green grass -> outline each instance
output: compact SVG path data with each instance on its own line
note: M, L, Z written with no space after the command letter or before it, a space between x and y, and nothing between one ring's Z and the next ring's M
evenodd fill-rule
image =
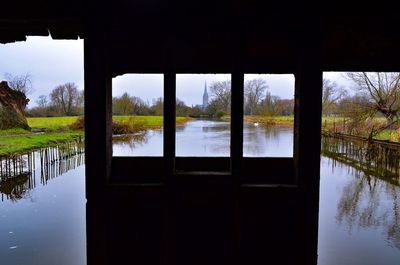
M65 131L69 131L69 130L68 126L76 121L78 117L76 116L72 116L68 117L43 117L27 118L28 121L28 125L33 129L41 129L46 131L47 132Z
M8 156L17 153L22 153L31 150L45 147L59 144L64 142L73 141L83 137L83 133L50 133L48 134L28 135L20 136L0 137L0 157Z
M400 138L399 140L398 131L396 130L385 130L379 133L374 137L375 139L384 140L395 142L399 142Z
M0 130L0 136L11 135L16 135L31 134L31 131L26 130L19 128L14 128L12 129Z
M121 122L126 122L130 120L143 124L146 128L154 128L161 127L163 124L163 116L113 116L113 120L115 120Z

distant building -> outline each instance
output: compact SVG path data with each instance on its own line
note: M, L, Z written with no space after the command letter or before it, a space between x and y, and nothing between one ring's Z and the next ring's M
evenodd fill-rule
M202 109L204 110L208 107L209 103L209 99L208 95L206 81L205 84L203 96L203 100Z

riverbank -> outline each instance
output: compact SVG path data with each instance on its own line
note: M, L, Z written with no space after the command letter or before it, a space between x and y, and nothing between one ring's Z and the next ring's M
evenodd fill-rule
M138 126L142 126L144 130L154 129L158 129L162 128L163 124L163 116L113 116L113 121L122 122L130 122L137 125ZM189 117L176 117L176 125L182 125L187 122L193 119Z
M43 117L27 118L28 123L32 130L30 131L19 129L0 130L0 157L12 156L14 154L26 152L31 150L45 147L59 145L57 144L73 141L80 141L84 136L83 130L72 129L71 125L77 121L78 117L76 116L72 116L70 117ZM158 129L163 126L163 116L114 116L113 120L130 125L132 128L140 130ZM177 125L183 124L192 118L180 117L176 118Z
M288 127L293 127L294 123L294 117L292 116L244 116L244 121L246 122L253 123L257 123L262 126L269 126Z
M83 132L69 132L67 133L53 133L33 134L29 134L18 136L15 135L7 137L0 137L0 157L6 157L36 149L42 148L50 146L54 146L62 143L74 141L81 141L83 137Z
M251 123L257 123L261 126L292 127L294 126L294 116L244 116L244 121ZM345 131L350 122L348 118L334 117L322 117L321 124L321 128L323 131L332 133ZM393 129L394 130L385 129L374 136L374 139L395 142L400 142L400 137L399 130ZM375 118L371 124L373 124L375 129L380 127L385 123L385 118ZM370 130L369 128L366 128L363 136L367 137ZM230 115L223 118L226 120L230 120Z

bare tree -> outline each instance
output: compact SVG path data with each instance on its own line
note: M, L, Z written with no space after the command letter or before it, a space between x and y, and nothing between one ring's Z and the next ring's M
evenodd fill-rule
M347 96L347 91L341 86L340 86L335 82L324 78L323 80L323 84L322 105L322 110L324 115L333 114L334 111L335 113L335 108L341 99L342 99Z
M391 123L398 120L398 117L400 109L400 73L388 73L376 72L370 73L362 72L346 73L347 78L354 82L357 91L368 98L371 103L369 112L374 115L380 113L385 116L388 122Z
M17 76L13 76L13 75L9 73L5 73L5 78L7 81L10 88L14 90L19 91L25 94L25 95L29 94L33 91L31 79L31 75L27 73L22 75Z
M45 108L47 106L48 102L47 97L45 95L41 95L41 97L40 95L37 101L36 99L36 104L41 108Z
M211 96L220 110L222 110L226 113L230 113L231 99L231 83L230 79L225 81L221 81L213 82L210 86L210 92Z
M266 82L263 78L259 78L257 79L249 80L245 82L244 88L245 100L245 113L251 115L258 114L257 110L262 99L263 99L265 91L268 87Z
M67 116L76 114L76 108L77 104L79 101L79 92L76 85L73 83L65 83L67 84L60 85L53 89L50 95L52 105L56 108L61 115L67 115Z

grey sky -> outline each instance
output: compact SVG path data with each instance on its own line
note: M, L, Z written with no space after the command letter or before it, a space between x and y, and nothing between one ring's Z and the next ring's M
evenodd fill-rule
M336 82L339 85L344 87L350 92L351 92L353 87L354 87L354 83L346 78L345 76L345 72L324 72L323 74L323 78L329 79Z
M83 40L52 40L51 37L28 37L26 42L19 42L7 44L0 44L0 80L4 80L4 74L9 73L13 75L19 75L29 73L32 77L33 93L27 96L31 99L28 107L36 106L35 102L40 95L44 95L48 96L52 90L57 86L68 82L72 82L78 85L78 89L82 90L84 86L83 53Z
M32 77L32 81L34 90L32 94L27 96L31 99L29 107L36 106L35 102L40 95L44 95L48 96L53 89L58 85L68 82L73 82L77 84L79 89L84 89L83 50L83 40L52 40L51 37L28 37L26 42L19 42L0 45L0 79L4 79L4 73L10 73L13 75L18 75L29 73ZM130 74L117 77L113 79L113 96L121 96L125 91L132 95L137 96L151 103L153 99L163 96L163 75L134 75ZM202 104L202 98L205 82L209 85L214 81L221 81L230 79L230 74L178 74L176 82L177 97L182 100L188 105ZM256 78L261 78L265 79L268 85L268 91L272 94L284 99L293 98L294 92L294 75L267 75L245 74L245 80ZM349 81L344 79L341 73L324 73L324 77L335 80L346 87L350 86Z

